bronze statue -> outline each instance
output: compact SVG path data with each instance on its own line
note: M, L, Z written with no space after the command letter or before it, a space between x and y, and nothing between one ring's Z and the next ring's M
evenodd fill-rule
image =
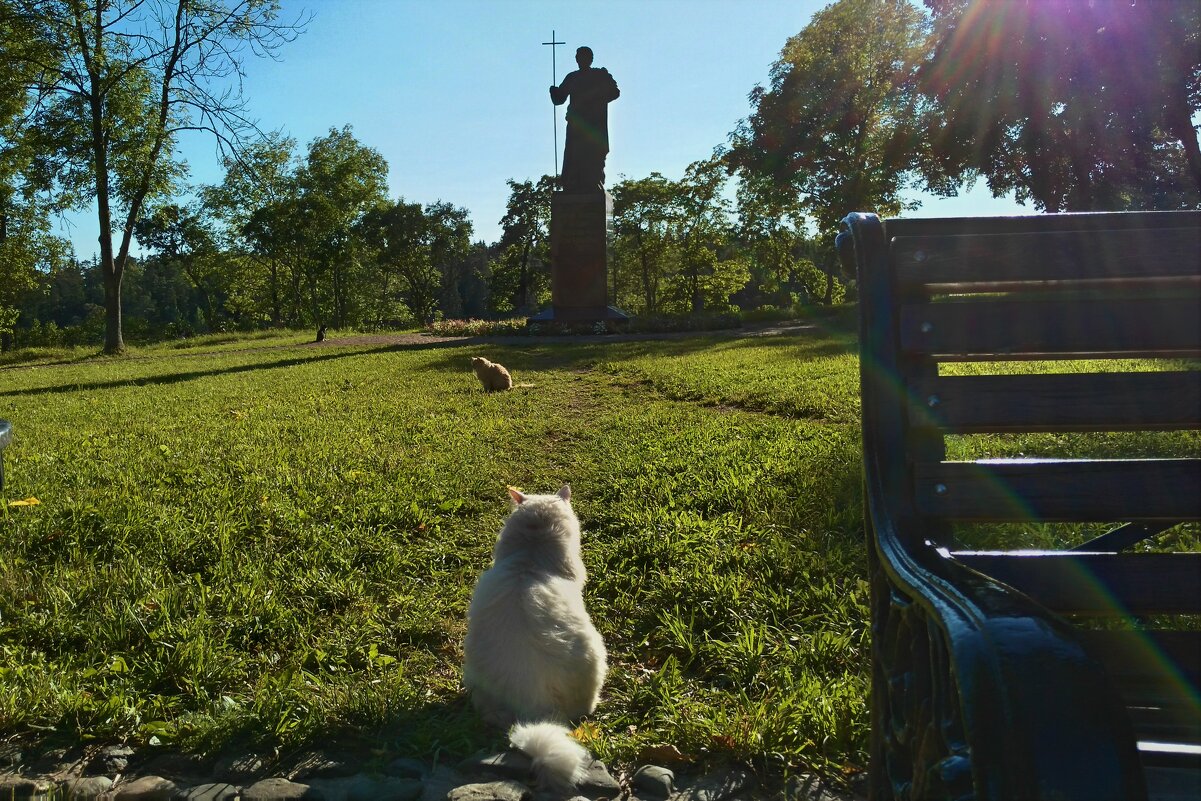
M561 187L568 192L604 192L604 163L609 150L607 126L607 104L621 95L616 83L605 68L592 68L593 54L589 47L579 47L576 52L576 59L579 69L566 75L560 85L550 87L551 100L556 106L571 100L566 114L567 126L561 180Z

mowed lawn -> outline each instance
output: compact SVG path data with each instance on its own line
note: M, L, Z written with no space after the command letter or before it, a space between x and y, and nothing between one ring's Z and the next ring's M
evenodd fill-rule
M310 346L295 337L193 348L146 348L128 357L0 368L0 415L15 423L0 511L0 738L33 742L121 741L209 750L239 743L289 748L316 741L368 745L381 755L465 755L500 740L475 717L460 686L465 609L508 508L506 485L547 493L568 481L585 531L586 599L609 648L611 667L600 708L579 732L599 756L620 762L667 744L698 765L735 758L769 770L818 769L830 776L864 765L867 734L867 602L861 522L856 345L848 324L833 319L784 335L593 343ZM473 354L503 362L526 387L486 396L469 370ZM9 506L32 496L38 505Z

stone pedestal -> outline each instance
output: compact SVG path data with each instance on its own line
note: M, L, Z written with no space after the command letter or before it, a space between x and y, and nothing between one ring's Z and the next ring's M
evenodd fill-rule
M607 303L607 218L611 216L612 200L608 192L582 193L557 191L552 196L551 221L550 225L552 306L530 318L530 322L583 323L601 321L624 321L629 317Z

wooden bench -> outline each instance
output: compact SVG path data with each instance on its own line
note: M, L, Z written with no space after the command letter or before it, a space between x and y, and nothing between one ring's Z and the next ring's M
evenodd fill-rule
M845 218L838 252L857 272L860 298L863 453L872 593L873 672L871 790L872 799L1201 799L1201 556L1197 523L1201 516L1201 334L1201 211L1050 215L1004 218L886 220L858 212Z

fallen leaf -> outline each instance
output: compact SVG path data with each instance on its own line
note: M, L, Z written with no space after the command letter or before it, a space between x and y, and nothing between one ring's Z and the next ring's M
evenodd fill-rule
M676 746L669 744L661 744L646 747L638 754L638 762L643 763L682 762L687 761L685 757Z
M31 496L30 497L22 500L16 500L7 502L9 507L23 507L40 505L41 501L35 497Z
M711 738L711 742L714 747L724 750L735 750L737 744L733 737L726 735L713 735Z

